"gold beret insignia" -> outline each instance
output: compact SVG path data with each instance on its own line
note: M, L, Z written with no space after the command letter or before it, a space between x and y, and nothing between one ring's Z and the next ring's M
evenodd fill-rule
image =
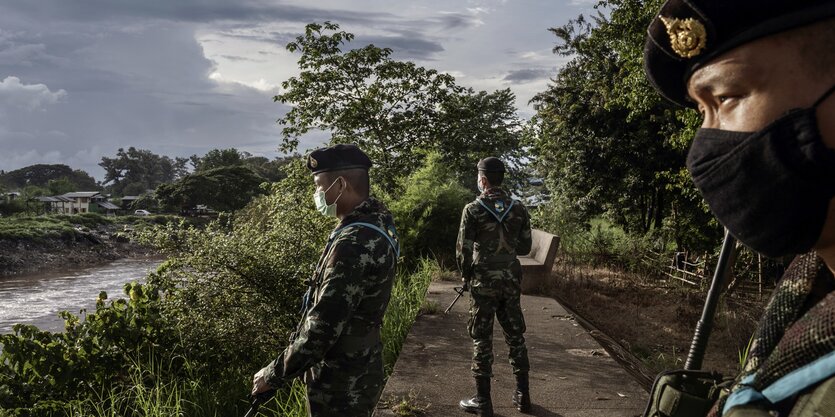
M694 18L683 19L659 17L666 27L670 40L673 51L680 56L684 58L691 58L699 55L706 46L707 38L706 30L703 24Z
M310 166L313 168L317 168L318 164L318 161L314 158L311 156L310 155L309 160Z

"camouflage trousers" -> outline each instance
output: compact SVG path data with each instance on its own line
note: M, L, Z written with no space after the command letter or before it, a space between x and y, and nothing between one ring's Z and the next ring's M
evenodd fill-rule
M383 390L385 373L381 353L377 351L363 360L354 361L349 365L344 362L329 364L327 360L313 367L307 374L305 378L308 400L308 415L312 417L328 417L332 416L357 417L370 417L375 408Z
M489 286L476 286L470 289L471 294L470 305L470 318L468 324L468 330L474 344L473 361L471 369L474 377L492 377L492 364L494 359L492 338L495 316L503 330L505 341L509 348L509 362L513 368L514 375L530 371L526 346L523 334L526 330L525 322L520 304L520 285L517 277L493 282Z

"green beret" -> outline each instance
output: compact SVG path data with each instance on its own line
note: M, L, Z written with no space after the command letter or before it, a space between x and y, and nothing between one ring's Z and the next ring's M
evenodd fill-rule
M367 170L372 166L372 162L368 156L354 144L338 144L333 146L317 149L310 153L307 159L307 167L311 170L312 174L317 174L323 172L361 168Z
M505 167L503 162L499 158L493 157L488 157L483 159L478 163L477 167L479 171L488 172L505 172Z
M686 107L696 106L688 97L686 86L691 75L701 66L720 55L734 48L757 39L835 16L835 1L829 0L668 0L662 6L658 14L651 22L644 50L644 61L645 71L650 82L666 99Z

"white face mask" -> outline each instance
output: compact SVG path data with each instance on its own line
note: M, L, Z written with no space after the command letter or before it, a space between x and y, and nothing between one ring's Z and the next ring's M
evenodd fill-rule
M336 183L341 177L338 177L325 191L318 190L313 194L314 202L317 210L322 214L329 217L336 217L336 210L337 206L336 204L342 194L342 190L332 204L328 204L326 200L326 194Z

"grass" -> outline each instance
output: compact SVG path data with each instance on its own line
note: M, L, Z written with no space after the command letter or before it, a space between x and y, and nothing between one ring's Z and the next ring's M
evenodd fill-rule
M248 407L244 400L249 389L249 380L244 378L234 381L227 381L225 389L218 389L219 381L206 381L194 376L174 376L170 367L159 363L135 363L131 367L127 383L93 395L93 399L71 403L59 414L68 417L160 417L167 416L214 417L244 414ZM401 272L396 276L392 291L392 297L384 319L382 333L386 374L390 375L405 339L424 303L430 281L441 272L435 261L423 260L417 270L412 273ZM307 415L305 387L299 380L294 380L292 387L261 407L258 415L270 417L302 417ZM424 408L417 406L413 398L402 400L398 405L401 415L420 415Z
M181 221L183 217L171 215L135 216L131 215L127 216L108 217L97 213L83 213L72 215L65 214L49 215L20 215L4 217L0 217L0 240L23 241L21 240L42 241L52 239L72 240L84 233L104 225L131 225L139 227ZM186 219L187 222L200 223L206 221L199 219Z
M407 335L419 313L425 299L428 288L433 276L437 275L440 269L434 261L429 259L423 259L420 263L418 269L413 274L400 273L395 279L390 303L385 315L382 330L382 336L384 347L383 358L387 375L390 375L393 370L395 363Z

